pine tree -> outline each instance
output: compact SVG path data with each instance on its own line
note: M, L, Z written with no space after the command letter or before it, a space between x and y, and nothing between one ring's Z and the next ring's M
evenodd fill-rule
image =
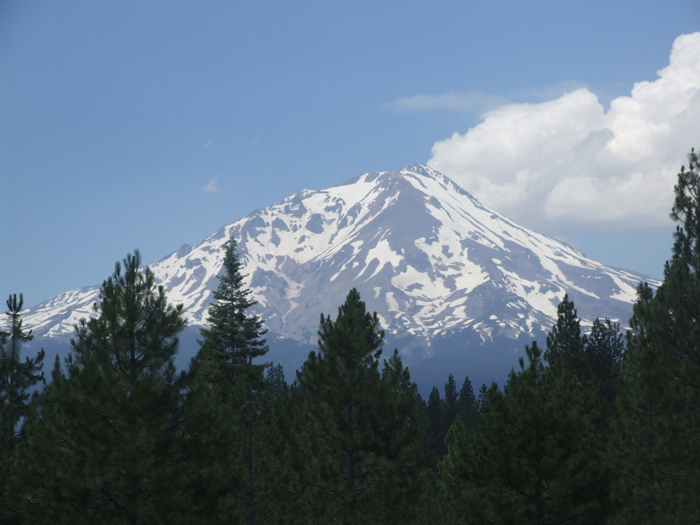
M443 422L444 416L444 402L441 397L438 388L434 386L429 395L427 405L427 412L428 424L424 431L425 450L429 457L429 465L433 468L437 468L437 462L443 457L446 452L446 448L444 442Z
M574 375L564 368L545 369L541 351L534 342L526 351L529 362L527 368L521 357L520 372L512 372L502 394L494 384L487 392L487 410L480 426L465 438L452 439L445 463L452 470L463 469L456 478L464 487L461 508L466 513L468 523L599 523L606 513L609 474L603 460L604 443L591 419L595 416L595 401L593 392L584 388Z
M266 374L266 387L269 391L272 397L273 401L277 402L283 399L288 389L288 386L285 380L284 370L282 364L268 367Z
M439 523L461 524L465 522L465 518L469 513L469 504L465 496L469 488L470 445L468 438L468 431L462 422L460 417L449 428L445 441L449 452L440 462L438 467L440 476L438 485L440 494L439 500L441 513L444 521Z
M18 477L18 484L22 497L22 522L36 524L72 523L86 505L90 504L89 492L83 485L83 465L76 462L76 456L68 445L69 430L74 424L75 411L69 411L70 407L62 397L66 389L65 383L66 378L62 371L60 358L56 354L50 381L44 385L42 392L32 400L25 423L26 439L20 443L20 455L27 460Z
M445 521L445 506L440 489L440 481L435 470L431 468L424 468L420 473L417 479L417 484L419 488L417 497L412 503L410 509L410 519L405 524L426 525L440 525L451 522Z
M44 355L44 350L40 351L35 358L27 357L23 363L21 357L21 346L33 339L32 331L25 333L22 326L21 310L23 305L23 297L20 293L19 302L16 295L11 295L6 303L8 310L6 314L9 318L9 331L0 331L0 421L2 436L0 443L0 451L10 450L18 435L18 425L26 413L30 395L28 390L44 379L42 370Z
M663 282L654 295L648 285L641 284L631 323L633 329L628 340L628 349L623 364L624 382L620 396L618 430L619 448L624 459L626 484L621 488L632 494L625 512L628 521L662 519L668 522L688 523L700 520L700 398L700 226L700 157L692 149L689 158L689 169L681 168L675 188L675 199L670 216L677 223L671 259L665 265Z
M483 383L479 390L479 393L477 399L477 425L481 422L485 416L488 409L488 387ZM496 388L495 383L494 382L492 386Z
M307 458L300 475L312 488L308 497L316 517L312 521L333 521L351 523L375 519L387 523L402 523L402 511L409 507L396 490L398 481L412 479L412 472L421 462L418 429L415 419L416 388L396 353L385 365L381 374L378 367L384 335L376 315L367 312L358 292L353 288L339 311L335 321L322 314L319 331L319 353L311 352L301 371L297 372L296 398L302 414L301 422L308 448L314 456Z
M76 337L72 341L73 351L66 361L67 377L56 371L46 399L41 404L40 419L32 427L35 435L33 452L42 464L52 466L44 470L47 476L42 482L44 499L28 498L38 505L30 510L33 522L84 521L88 522L153 523L170 522L180 509L176 483L172 476L176 447L176 433L181 421L180 406L180 387L175 374L174 357L178 348L178 335L185 325L180 306L174 307L167 303L163 286L156 286L153 274L147 267L142 271L139 251L124 258L124 267L116 263L114 275L102 284L99 304L94 305L95 317L76 326Z
M382 477L381 484L382 509L378 520L384 523L397 524L407 523L413 517L410 511L410 503L416 500L422 488L418 475L427 458L421 452L421 425L418 419L417 405L421 401L417 391L417 385L411 381L409 369L403 365L397 349L388 360L384 360L381 376L381 385L384 393L379 404L379 413L391 414L394 420L382 427L374 427L384 444L381 449L387 469Z
M580 322L573 301L569 301L567 293L557 307L557 321L547 337L547 349L544 355L545 360L551 365L560 365L566 367L578 376L581 381L587 378L589 372L584 354L586 339L581 335Z
M597 317L592 326L591 332L586 338L586 342L584 355L590 374L590 378L595 384L600 402L601 412L600 424L607 426L614 411L614 403L620 384L620 365L624 349L623 335L619 331L619 323L613 323L607 318L602 322Z
M23 304L23 297L21 293L18 301L16 294L10 296L7 302L9 325L9 331L0 331L0 509L0 519L14 516L17 520L18 502L11 499L16 488L16 480L12 475L24 467L21 463L23 459L16 455L17 443L20 436L20 425L28 412L30 397L29 390L43 380L44 376L42 371L44 355L43 349L33 358L26 357L23 363L21 357L21 346L34 338L31 332L25 333L22 326L21 312Z
M688 483L687 464L683 462L683 455L693 443L675 422L682 405L676 378L673 377L673 364L668 353L659 345L654 342L648 309L652 307L653 290L644 282L638 289L639 298L634 309L625 357L622 364L623 385L616 400L618 412L613 422L614 435L612 461L617 464L621 475L616 484L615 493L622 507L618 522L634 524L661 520L665 523L687 523L692 521L688 515L688 503L693 501L693 485Z
M458 404L458 413L464 426L466 431L470 431L476 428L477 420L478 416L477 411L477 400L475 396L471 382L467 376L465 379L459 393Z
M189 448L199 450L199 461L205 464L210 479L209 488L199 498L198 507L211 523L229 523L232 519L251 525L270 519L275 502L274 478L280 475L275 455L279 440L273 421L272 404L284 394L284 377L281 367L270 371L272 382L265 382L264 369L269 365L253 363L253 359L263 356L268 351L262 319L249 311L256 303L248 298L252 292L243 286L242 266L236 252L236 241L232 238L226 243L224 258L218 287L214 294L215 301L209 309L206 328L201 329L200 350L193 361L191 369L194 380L189 407L204 407L207 421L200 424L199 419L193 419L189 431L190 441ZM190 483L195 487L208 481L195 475Z
M606 401L610 402L614 400L620 376L620 364L624 350L624 341L623 336L619 331L619 323L613 323L607 318L602 322L597 317L592 326L591 333L587 336L585 352L590 366L592 378L599 383L599 392Z
M217 289L213 294L215 302L209 308L207 319L207 327L201 329L200 351L196 359L216 364L209 370L200 372L207 375L207 381L223 385L234 384L237 365L244 365L266 354L268 350L264 336L268 330L263 328L264 321L258 316L250 314L250 308L258 303L250 299L251 290L244 287L241 263L236 252L237 243L233 237L225 245L224 259Z
M445 395L444 402L444 415L442 423L442 431L443 439L458 414L458 394L456 386L456 382L452 374L450 374L444 388Z

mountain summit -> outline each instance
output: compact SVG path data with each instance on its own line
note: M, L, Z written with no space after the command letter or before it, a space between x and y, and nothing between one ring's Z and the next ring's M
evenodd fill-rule
M394 171L363 174L334 187L316 191L304 190L224 227L194 247L186 245L151 266L158 281L165 286L170 301L182 304L191 326L203 325L222 264L224 242L232 235L238 240L239 256L244 265L253 298L258 302L254 311L263 317L271 335L313 345L321 312L333 315L351 288L357 288L370 311L376 310L390 341L404 341L399 348L410 363L434 356L439 343L458 334L473 346L498 341L518 341L539 337L555 323L557 306L565 292L573 299L584 324L598 316L619 319L624 326L630 316L636 285L644 276L602 265L563 243L525 228L484 205L445 176L424 165L416 164ZM70 334L79 318L91 315L91 305L98 297L98 286L66 292L27 311L25 324L47 338Z

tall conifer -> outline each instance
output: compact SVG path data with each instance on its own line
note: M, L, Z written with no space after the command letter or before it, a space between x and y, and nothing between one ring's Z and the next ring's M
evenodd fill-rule
M479 393L477 399L477 423L479 423L484 419L485 415L488 410L488 391L489 389L486 384L482 384L479 390ZM494 382L492 386L496 385Z
M597 317L592 326L590 334L586 337L585 356L590 376L596 388L600 402L601 412L600 424L607 426L614 412L614 402L620 385L621 373L620 363L624 352L624 339L619 330L619 323L614 323L606 318L603 322Z
M25 333L22 324L21 312L23 304L23 297L21 293L18 301L16 294L10 296L7 301L8 331L0 331L0 509L0 519L14 516L18 520L19 502L12 500L12 493L16 488L16 474L25 467L23 459L16 454L21 422L27 414L30 397L29 390L42 380L44 376L42 371L44 355L43 349L33 358L26 357L23 363L21 356L21 347L34 338L31 332Z
M684 430L675 423L683 401L673 374L674 365L662 346L655 343L652 333L654 329L648 311L652 306L654 291L644 282L638 289L639 297L634 309L625 357L622 366L622 386L616 401L618 411L613 422L614 436L611 456L613 464L617 464L620 475L614 491L621 506L619 522L633 524L657 521L672 523L682 523L688 512L688 504L693 498L692 484L688 482L687 463L682 462L686 451L693 445Z
M580 322L573 302L568 299L567 293L557 307L557 320L547 337L547 349L544 355L545 360L551 365L560 365L572 370L582 381L588 374L588 366L584 355L585 337L581 335Z
M353 288L339 309L336 321L322 314L319 331L319 353L311 352L297 378L296 397L302 412L301 422L312 455L302 468L306 482L316 488L308 495L316 513L315 522L337 521L344 524L377 519L384 523L403 523L410 493L396 493L397 481L411 479L413 470L420 462L418 427L415 422L416 389L396 352L380 372L378 367L384 335L376 315L367 312L358 292Z
M453 375L450 373L444 388L445 395L444 402L444 415L442 423L442 428L443 440L446 435L449 428L451 426L458 414L458 395L456 383Z
M32 427L37 434L32 442L43 463L62 467L53 469L42 482L49 500L35 501L34 522L59 522L66 520L91 522L152 523L171 522L180 507L176 483L172 477L177 430L180 423L180 387L175 372L174 357L178 348L178 335L185 325L180 306L174 307L168 303L162 286L157 286L150 268L141 269L140 253L136 251L115 265L115 274L102 284L99 303L94 305L95 317L76 326L76 337L72 341L73 351L66 362L68 376L64 378L57 370L50 388L50 396L41 403L41 420Z
M465 377L465 379L459 393L458 406L458 413L464 425L466 431L471 431L476 427L478 415L477 412L477 401L473 389L472 384L468 377Z
M250 309L257 303L250 299L251 290L244 287L242 269L242 264L236 251L237 245L235 238L231 238L224 246L224 257L217 290L213 292L214 301L208 311L206 327L201 329L200 350L197 357L197 361L207 361L217 365L210 370L202 373L209 374L207 380L222 385L233 384L238 365L244 365L266 354L268 350L264 336L267 331L261 318L251 313Z
M700 157L691 149L688 169L682 166L675 189L675 199L670 216L677 223L671 259L665 265L663 282L654 295L646 282L639 287L639 299L634 308L627 353L623 362L624 383L618 405L620 413L618 430L619 448L624 458L626 485L622 486L628 491L626 517L630 521L645 519L662 519L671 522L696 522L700 517L700 380L700 237Z
M436 468L438 460L442 458L447 450L444 443L444 426L443 422L445 417L444 402L440 395L438 388L434 386L429 395L426 407L428 425L424 430L425 449L430 458L429 464L432 468Z
M212 523L228 523L232 520L251 525L272 519L275 503L275 478L280 477L274 449L280 443L272 419L272 405L284 392L279 376L281 368L274 375L275 393L270 390L270 383L265 381L264 370L267 365L253 363L253 359L263 356L268 350L264 336L266 332L261 318L251 313L250 308L257 304L250 299L251 290L244 287L241 262L236 251L237 243L233 237L224 246L224 259L217 289L207 317L207 326L201 329L200 349L192 364L194 380L188 407L204 407L205 421L192 420L189 432L191 442L189 447L198 451L199 461L206 470L206 476L193 476L192 486L204 484L209 488L201 493L198 504L201 512Z
M592 422L595 412L595 403L592 391L583 388L575 376L563 368L545 369L541 351L535 342L526 351L529 362L527 367L521 358L520 372L512 371L502 394L494 385L488 391L488 409L478 429L465 437L462 432L456 431L448 442L450 449L442 469L451 474L451 482L463 499L460 508L466 513L467 523L599 523L607 509L608 473L602 459L603 445Z

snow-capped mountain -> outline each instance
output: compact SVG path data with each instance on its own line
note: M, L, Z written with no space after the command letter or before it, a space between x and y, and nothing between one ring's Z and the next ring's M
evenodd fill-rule
M231 235L236 238L258 314L262 315L271 334L305 343L314 343L320 313L335 315L352 286L358 289L369 310L377 312L389 338L412 342L401 349L409 362L432 357L436 342L458 332L475 341L513 340L540 336L555 322L556 308L565 292L573 299L584 323L601 316L620 320L624 326L630 316L636 285L645 276L604 266L563 243L527 229L482 204L447 177L423 165L415 164L395 171L363 174L333 188L315 191L303 190L280 202L221 228L195 247L185 246L150 266L172 302L182 304L191 326L203 325L221 267L224 244ZM92 305L98 298L98 287L86 287L60 295L25 312L25 324L41 337L65 337L73 334L73 324L92 314Z

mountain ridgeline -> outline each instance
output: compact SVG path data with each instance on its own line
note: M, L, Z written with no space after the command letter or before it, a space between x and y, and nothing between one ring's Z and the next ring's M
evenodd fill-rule
M647 277L631 272L610 268L589 259L566 244L527 229L482 204L447 177L426 166L415 164L395 171L359 175L338 186L316 191L303 190L222 228L194 247L187 245L150 266L158 283L164 286L170 301L181 305L190 325L182 337L183 347L178 365L185 365L196 351L195 339L204 324L222 266L224 245L231 236L235 237L252 299L258 303L251 310L265 320L271 348L270 357L290 371L299 367L316 343L319 314L333 312L351 288L357 288L371 311L376 311L390 346L396 346L421 385L443 381L448 373L481 370L486 381L503 379L528 340L542 339L556 319L556 308L566 292L575 303L585 327L597 317L608 317L626 324L631 315L637 283ZM69 291L30 309L23 315L42 345L50 349L56 342L66 344L80 318L92 316L92 305L98 298L99 286Z

